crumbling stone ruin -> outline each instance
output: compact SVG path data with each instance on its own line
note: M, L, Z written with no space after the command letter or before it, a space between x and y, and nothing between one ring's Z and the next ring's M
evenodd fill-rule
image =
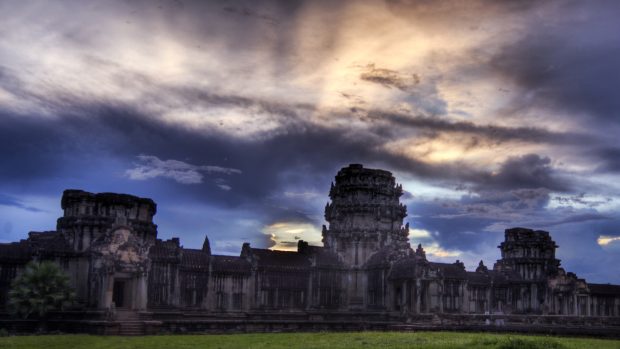
M412 249L408 239L409 227L402 224L408 209L398 201L403 192L390 172L353 164L338 171L329 193L331 200L324 209L328 226L323 226L323 246L312 246L300 240L296 252L269 250L243 245L239 256L213 255L206 237L202 249L183 248L178 238L163 241L157 238L157 226L152 222L157 206L152 200L123 194L95 193L66 189L60 202L65 215L58 219L56 231L31 232L26 240L0 245L0 305L5 306L11 281L29 260L55 260L70 274L77 296L77 306L58 319L81 319L82 330L103 333L143 333L149 329L160 328L175 331L244 329L253 330L320 328L386 328L395 324L440 325L480 325L516 321L525 326L547 324L609 327L620 326L620 285L592 284L563 269L555 255L557 246L548 232L521 228L508 229L500 246L501 257L490 270L481 260L476 271L467 271L462 262L440 263L429 261L422 246Z

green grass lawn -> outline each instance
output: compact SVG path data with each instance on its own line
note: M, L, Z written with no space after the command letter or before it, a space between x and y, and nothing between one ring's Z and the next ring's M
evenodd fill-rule
M65 349L76 348L99 349L136 349L143 348L148 349L171 348L175 349L194 348L207 348L211 349L224 348L342 348L479 348L520 349L560 349L569 348L620 349L620 340L607 340L584 338L575 338L473 333L439 332L417 332L413 333L397 332L354 332L344 333L331 332L327 333L283 333L216 335L170 335L135 337L76 335L30 336L0 337L0 348L20 349L25 348Z

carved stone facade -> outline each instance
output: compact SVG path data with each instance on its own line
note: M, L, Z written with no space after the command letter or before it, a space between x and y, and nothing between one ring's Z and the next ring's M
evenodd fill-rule
M467 271L462 262L438 263L429 261L421 244L414 251L409 244L409 226L402 224L408 209L398 201L403 192L390 172L353 164L338 171L329 193L332 202L325 207L325 218L329 225L323 227L323 247L311 246L300 240L297 252L275 251L243 245L239 256L212 255L207 237L201 249L182 248L178 237L164 241L157 238L157 228L153 221L157 206L152 200L121 194L94 194L76 190L65 190L62 200L63 217L59 218L56 231L30 233L28 239L9 244L0 244L0 303L5 304L10 282L29 260L55 260L68 272L76 289L78 308L87 311L122 310L155 314L210 314L216 316L268 317L277 314L300 314L301 319L342 319L351 314L363 319L388 318L405 321L418 314L516 314L620 317L620 285L592 284L563 269L555 255L556 245L547 232L520 228L506 229L505 241L500 244L501 257L490 270L481 260L476 271Z

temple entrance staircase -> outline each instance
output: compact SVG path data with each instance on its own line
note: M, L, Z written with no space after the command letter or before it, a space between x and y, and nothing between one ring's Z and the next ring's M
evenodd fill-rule
M116 321L120 324L119 331L119 335L132 336L145 335L145 327L144 320L138 312L130 310L116 310Z

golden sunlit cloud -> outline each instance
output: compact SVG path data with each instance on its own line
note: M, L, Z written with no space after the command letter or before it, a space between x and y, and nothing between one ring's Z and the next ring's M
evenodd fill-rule
M409 234L409 238L412 239L426 239L431 238L431 234L427 230L421 229L410 229Z
M481 137L457 132L447 132L442 134L434 134L430 136L420 135L416 137L394 140L384 145L385 149L393 153L401 154L413 159L433 164L450 163L457 161L469 163L474 163L478 166L490 168L512 156L517 156L524 153L536 153L544 149L544 145L538 144L530 144L519 141L510 141L498 142Z
M427 256L441 260L446 261L450 261L454 257L459 257L462 253L462 251L456 250L451 250L445 249L440 246L438 242L433 239L433 234L427 230L423 229L409 229L409 237L411 244L415 246L420 242L426 252Z
M620 241L620 236L614 236L602 235L598 237L597 242L600 246L607 246L617 241Z
M321 231L314 226L308 223L288 222L278 222L266 226L262 229L262 233L270 236L270 240L275 244L269 248L273 250L296 251L297 249L297 244L300 239L310 243L312 245L322 245L321 238Z
M462 252L458 250L450 250L444 249L436 242L427 245L423 245L424 250L425 249L427 256L432 257L430 258L436 257L440 259L442 258L444 259L461 256Z

